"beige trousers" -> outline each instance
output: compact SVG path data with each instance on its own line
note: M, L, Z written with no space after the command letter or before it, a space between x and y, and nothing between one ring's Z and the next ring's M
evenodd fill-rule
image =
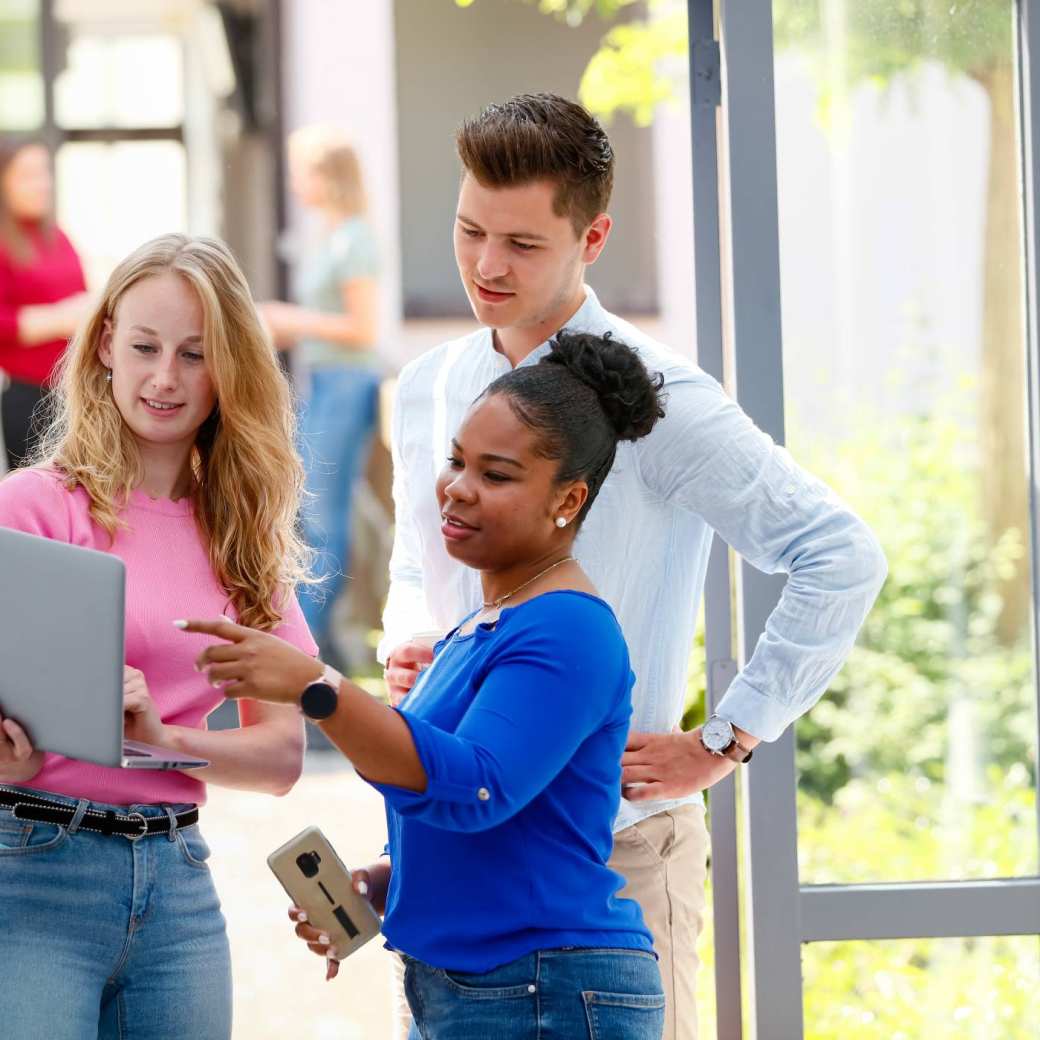
M703 925L706 900L705 888L709 842L703 805L689 804L651 816L615 834L614 849L608 865L627 881L619 895L639 902L646 923L653 936L666 999L666 1013L663 1040L696 1040L698 1033L696 998L697 941Z
M626 880L619 895L639 902L645 921L654 938L666 1000L666 1017L662 1040L697 1040L698 1030L696 999L697 941L703 925L706 900L705 888L709 842L703 806L689 804L657 814L617 833L608 865ZM395 1040L407 1040L411 1019L403 987L403 962L396 954L392 958Z

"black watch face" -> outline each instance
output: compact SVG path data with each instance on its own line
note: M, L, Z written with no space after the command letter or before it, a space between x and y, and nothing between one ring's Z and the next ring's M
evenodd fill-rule
M326 682L320 681L310 684L305 690L300 701L301 708L308 717L319 720L327 718L334 712L337 704L337 691Z

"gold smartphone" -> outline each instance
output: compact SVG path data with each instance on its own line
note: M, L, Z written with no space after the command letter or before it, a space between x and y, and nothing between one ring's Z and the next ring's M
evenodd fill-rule
M267 857L269 866L295 905L306 911L309 923L328 935L341 960L359 948L380 933L380 919L367 899L353 889L351 875L318 827L308 827Z

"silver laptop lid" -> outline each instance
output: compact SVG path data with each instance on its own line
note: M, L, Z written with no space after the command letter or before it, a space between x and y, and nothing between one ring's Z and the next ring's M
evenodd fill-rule
M0 527L0 712L22 724L37 748L110 767L121 763L123 686L125 569L122 561L112 555L6 529Z

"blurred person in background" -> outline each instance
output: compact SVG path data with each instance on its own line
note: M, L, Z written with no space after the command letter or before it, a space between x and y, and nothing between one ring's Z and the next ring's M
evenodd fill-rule
M376 352L379 301L377 248L366 214L366 201L359 160L346 134L334 127L310 126L289 135L288 154L291 189L301 205L318 216L323 233L315 251L303 260L296 285L299 305L274 301L259 306L278 348L292 351L292 367L302 394L300 441L307 474L303 521L305 537L316 553L316 573L322 583L301 595L305 613L324 660L345 668L332 631L333 610L350 563L353 488L365 469L376 424L380 376Z
M51 374L89 304L83 270L74 247L53 221L53 182L50 157L45 146L32 138L0 138L0 368L9 382L0 399L0 414L8 467L13 469L33 452L37 439L32 417L45 397Z
M291 391L259 320L244 277L226 246L212 240L168 234L145 244L118 265L64 361L55 389L56 414L34 465L0 480L0 525L112 554L126 566L126 650L124 680L124 736L210 761L204 769L158 771L109 768L34 750L16 719L0 718L0 965L3 1037L66 1040L109 1038L225 1040L231 1032L231 970L225 923L206 861L210 851L196 823L208 783L278 795L291 789L303 768L303 724L295 708L241 700L238 730L208 731L205 719L224 698L191 664L207 640L188 639L171 624L179 616L223 614L280 636L306 656L316 652L294 593L310 554L294 531L304 473L295 449ZM75 698L75 689L47 693Z

